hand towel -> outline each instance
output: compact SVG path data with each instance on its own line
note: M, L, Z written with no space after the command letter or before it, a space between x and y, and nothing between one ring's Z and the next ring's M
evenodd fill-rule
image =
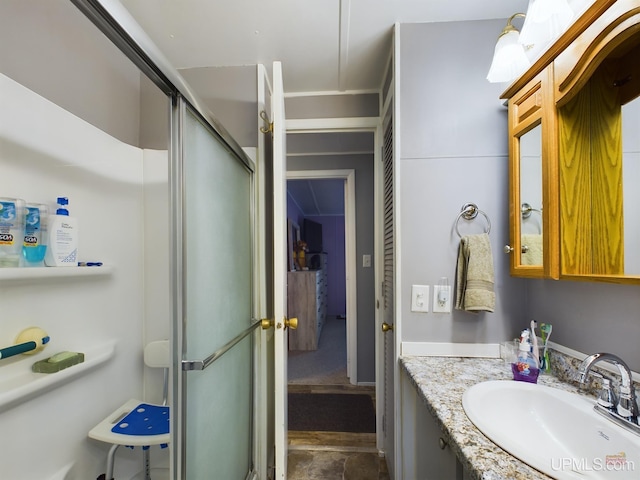
M527 251L522 253L521 258L521 265L543 265L543 252L542 235L538 234L522 234L521 239L521 245L528 247Z
M488 234L484 233L476 235L470 235L462 237L459 249L456 278L457 282L456 309L473 312L485 311L493 313L495 305L494 280L494 271L491 247Z

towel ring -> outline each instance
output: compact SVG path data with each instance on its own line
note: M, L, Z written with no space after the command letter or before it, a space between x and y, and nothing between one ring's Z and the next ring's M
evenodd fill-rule
M479 212L483 215L487 223L486 234L489 234L491 229L491 223L489 218L487 214L478 208L475 204L471 203L467 203L462 207L461 211L456 218L455 225L455 230L458 236L462 238L458 228L458 224L461 218L470 221L476 218Z
M542 210L533 208L531 205L526 202L523 202L521 206L521 215L523 219L527 219L531 216L532 212L536 212L542 215Z

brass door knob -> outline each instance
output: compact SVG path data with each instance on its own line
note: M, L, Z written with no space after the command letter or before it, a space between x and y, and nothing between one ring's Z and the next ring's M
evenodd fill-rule
M285 318L284 322L285 326L285 328L287 327L293 330L297 329L298 323L298 318L294 317L295 318L288 318L290 319Z
M383 322L382 325L382 331L385 332L392 331L393 329L393 325L385 322Z
M267 330L272 327L274 326L274 320L268 319L261 319L261 327L263 330Z

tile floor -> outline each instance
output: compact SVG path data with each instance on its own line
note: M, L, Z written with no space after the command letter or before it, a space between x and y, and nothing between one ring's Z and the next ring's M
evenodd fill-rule
M288 480L388 480L389 476L385 459L379 456L376 447L376 433L314 432L303 432L289 431ZM375 399L375 391L373 387L361 387L349 385L293 385L289 384L289 392L342 393L368 393Z
M288 480L388 480L389 476L384 458L379 457L376 453L340 451L296 450L288 452Z

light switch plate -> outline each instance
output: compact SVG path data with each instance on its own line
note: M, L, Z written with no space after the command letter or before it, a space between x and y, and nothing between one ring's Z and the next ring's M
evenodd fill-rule
M429 285L412 285L411 302L411 311L416 312L429 312Z
M433 298L433 313L450 313L451 311L452 298L451 297L451 286L447 285L434 285Z

